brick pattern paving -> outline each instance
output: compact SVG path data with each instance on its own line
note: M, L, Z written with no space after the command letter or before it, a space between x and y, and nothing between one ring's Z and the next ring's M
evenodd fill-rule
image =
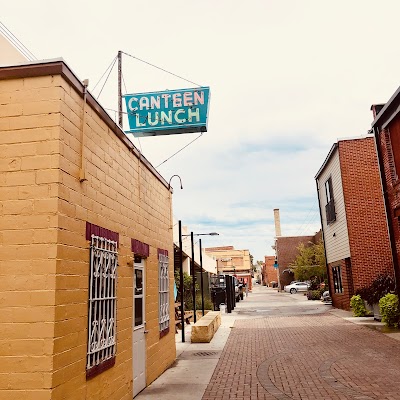
M211 380L203 396L203 400L240 399L294 399L321 400L325 399L390 400L400 399L400 342L368 328L354 324L329 314L322 315L273 317L236 321Z

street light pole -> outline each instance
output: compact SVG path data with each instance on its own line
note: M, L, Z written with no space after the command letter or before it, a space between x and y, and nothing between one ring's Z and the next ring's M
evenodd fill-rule
M203 285L204 287L203 280L203 272L202 253L202 243L200 238L199 240L200 258L200 265L201 283L201 292L202 310L202 316L206 315L205 314L204 307L204 290Z
M180 257L179 255L180 275L180 288L181 294L180 292L181 308L181 316L182 338L182 342L185 342L185 327L184 322L185 324L184 312L185 308L184 307L184 286L183 267L182 240L182 227L181 220L179 220L179 251Z
M192 253L191 262L192 284L192 291L193 305L194 319L194 323L196 323L196 297L195 288L196 280L195 273L194 254L194 235L192 231L191 234L191 249Z

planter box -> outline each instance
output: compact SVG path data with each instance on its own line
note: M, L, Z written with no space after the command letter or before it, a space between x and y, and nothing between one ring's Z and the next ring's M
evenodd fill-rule
M379 303L374 303L373 306L374 320L381 321L382 319L382 317L380 313Z

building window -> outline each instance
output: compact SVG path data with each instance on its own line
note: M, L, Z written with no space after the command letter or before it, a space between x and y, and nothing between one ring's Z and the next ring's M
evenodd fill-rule
M341 271L341 267L339 266L335 267L332 267L333 280L334 286L334 292L337 293L343 293L342 276Z
M89 293L88 343L87 362L87 377L93 376L112 365L111 361L115 362L116 344L116 283L118 259L117 242L103 237L91 235L90 260Z
M160 334L168 333L169 329L170 312L169 301L169 264L168 251L159 249L158 252L159 276L159 326Z
M330 176L329 178L325 183L325 190L327 203L325 207L327 223L328 225L336 220L336 216L335 209L333 193L332 186L332 179Z
M139 256L135 256L134 259L134 316L135 316L134 320L134 324L135 328L139 326L144 326L145 322L144 317L145 317L144 306L144 260Z

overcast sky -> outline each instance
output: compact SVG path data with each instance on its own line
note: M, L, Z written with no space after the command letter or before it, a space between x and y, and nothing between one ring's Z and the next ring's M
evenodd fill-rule
M219 232L221 236L203 237L203 246L233 245L239 249L249 249L255 260L263 260L264 255L271 255L274 236L273 209L280 208L282 232L285 236L314 234L320 227L317 197L314 177L333 143L339 138L366 135L372 120L370 104L386 102L400 84L399 22L400 1L341 0L332 2L317 0L251 0L151 1L123 0L112 2L70 0L66 2L21 0L2 4L1 20L38 59L63 57L80 79L89 79L91 92L98 97L105 78L94 88L119 50L123 51L211 89L208 132L165 163L166 159L200 135L193 134L134 139L134 143L167 180L176 173L181 177L184 189L180 191L178 178L172 179L174 217L196 233ZM186 82L124 55L123 74L127 93L194 87L193 83ZM117 89L116 68L114 68L99 98L100 103L114 116Z

